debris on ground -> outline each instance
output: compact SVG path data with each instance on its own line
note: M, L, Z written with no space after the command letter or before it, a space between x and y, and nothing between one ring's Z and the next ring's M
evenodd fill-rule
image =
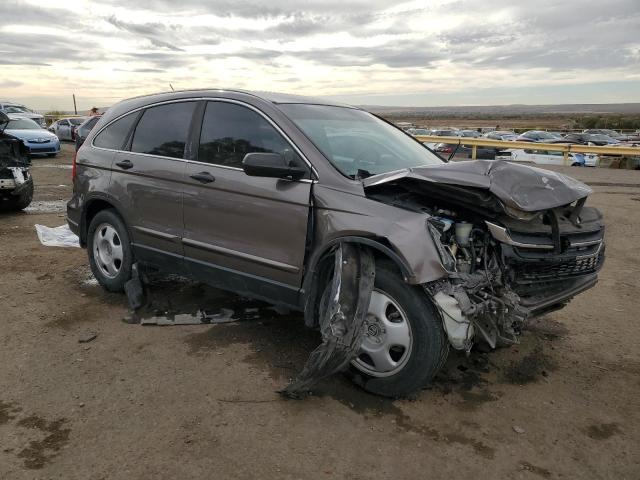
M195 313L189 314L176 314L168 313L164 315L153 316L146 318L140 318L139 324L144 325L169 326L186 325L213 324L232 323L241 319L233 316L235 311L223 308L218 313L209 313L203 310L199 310Z
M43 225L35 224L35 229L41 244L45 246L68 247L80 247L79 242L79 238L69 229L68 225L62 225L58 227L48 227Z
M345 369L349 363L358 353L364 333L364 326L375 278L375 260L370 251L364 247L348 244L339 244L334 255L334 271L332 280L328 291L321 300L319 316L322 342L310 355L303 369L290 385L278 393L288 398L299 398L307 392L311 386L321 379Z
M525 429L519 426L514 426L512 427L514 431L515 432L519 434L523 434L525 433Z
M78 340L79 343L87 343L91 342L97 338L98 334L97 332L88 332L81 336Z
M142 276L137 262L132 265L132 278L126 282L124 286L125 293L126 293L130 308L134 311L136 311L146 304L146 294Z

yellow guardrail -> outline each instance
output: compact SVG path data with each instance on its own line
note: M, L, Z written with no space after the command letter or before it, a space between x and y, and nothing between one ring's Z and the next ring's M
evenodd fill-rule
M632 156L636 156L640 157L640 147L628 146L594 146L571 144L542 143L515 141L502 141L484 138L432 136L420 135L415 138L422 142L435 143L444 143L448 144L468 146L472 147L472 159L477 159L477 146L498 147L502 149L519 149L540 150L557 151L563 153L565 165L569 165L569 153L589 153L601 155Z

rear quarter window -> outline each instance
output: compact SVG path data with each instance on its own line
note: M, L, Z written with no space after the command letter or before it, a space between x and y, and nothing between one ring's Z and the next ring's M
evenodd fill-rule
M122 149L130 131L137 117L137 113L131 113L119 119L112 123L99 133L93 143L95 147L117 150ZM98 121L96 120L90 128Z

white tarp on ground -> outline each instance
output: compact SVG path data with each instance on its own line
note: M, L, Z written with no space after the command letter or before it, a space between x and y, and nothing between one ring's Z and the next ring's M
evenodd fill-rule
M41 243L46 246L71 247L79 247L79 238L69 229L68 225L62 225L58 227L49 227L37 224L35 226L38 237Z

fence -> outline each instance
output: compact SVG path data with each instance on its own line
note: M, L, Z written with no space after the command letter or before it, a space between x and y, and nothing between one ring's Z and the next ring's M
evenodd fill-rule
M601 155L625 156L640 157L640 147L624 146L594 146L571 144L542 143L515 141L504 141L482 138L432 136L420 135L415 138L422 142L435 143L443 143L455 145L470 146L472 149L471 159L477 159L477 146L497 147L500 149L529 149L555 151L562 152L565 165L570 165L569 153L591 153Z

